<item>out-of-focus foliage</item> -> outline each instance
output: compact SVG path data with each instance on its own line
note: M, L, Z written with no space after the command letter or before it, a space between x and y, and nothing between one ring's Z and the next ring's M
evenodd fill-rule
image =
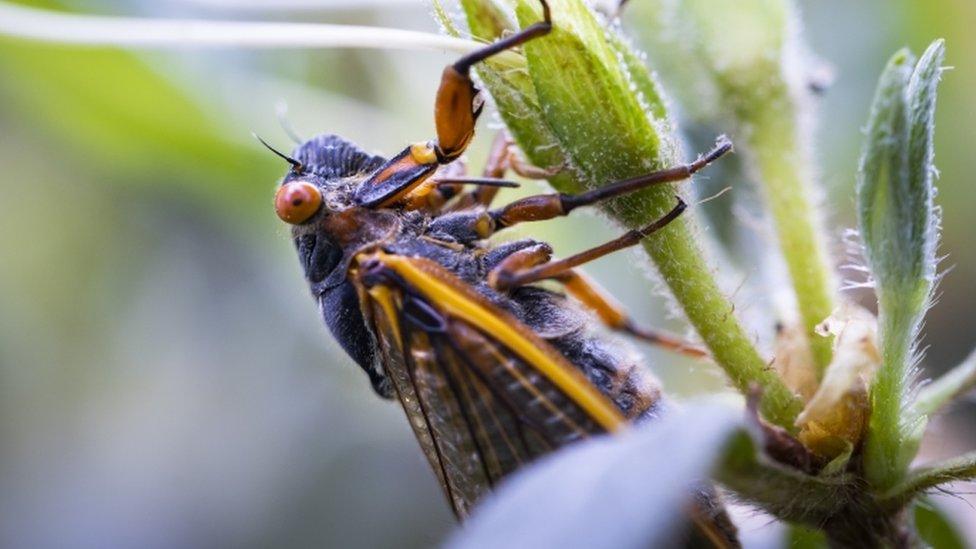
M426 547L443 538L453 522L399 409L374 397L364 377L331 341L308 298L290 243L270 209L271 189L283 166L249 139L251 128L281 147L288 141L275 122L276 101L289 102L291 123L304 135L324 130L350 136L368 149L389 153L432 134L431 103L440 70L450 56L414 53L186 51L137 54L2 42L0 49L0 546L369 546ZM976 250L967 244L976 191L964 183L976 164L969 150L976 114L969 106L976 89L976 37L970 32L976 6L954 0L849 2L830 0L800 3L811 44L836 70L836 83L823 98L818 148L836 207L830 226L853 226L852 173L878 66L908 37L917 51L938 35L953 45L948 64L958 68L943 85L937 142L943 185L945 245L956 268L941 286L943 301L927 318L926 342L934 346L923 366L937 369L956 362L970 349L970 320L976 313L968 282L976 275ZM408 1L331 10L325 0L296 12L273 11L250 2L78 3L74 9L165 16L300 19L434 29L427 11ZM642 323L667 326L666 312L649 304L647 282L631 254L620 254L587 269L616 294L625 297ZM724 382L711 370L643 347L669 392L680 395L712 391ZM529 228L564 254L598 243L615 233L602 220L587 216ZM972 447L972 406L961 406L921 450L930 458ZM470 156L476 169L490 135L487 121ZM738 302L739 311L760 308L762 302Z
M967 545L965 539L954 524L946 519L944 512L930 502L923 500L915 505L913 511L915 525L923 541L931 547L937 549L964 549Z

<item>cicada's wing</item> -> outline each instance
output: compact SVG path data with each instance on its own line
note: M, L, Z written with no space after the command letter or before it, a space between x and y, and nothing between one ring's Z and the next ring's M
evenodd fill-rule
M510 314L491 304L449 272L427 259L379 254L359 262L363 269L357 276L365 312L378 337L385 366L416 435L457 514L462 516L496 481L538 455L588 435L617 429L625 423L622 413L553 348Z

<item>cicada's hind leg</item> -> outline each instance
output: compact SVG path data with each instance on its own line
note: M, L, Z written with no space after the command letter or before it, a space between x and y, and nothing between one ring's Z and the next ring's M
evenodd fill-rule
M517 33L497 41L462 57L444 69L436 97L434 109L436 136L435 141L415 143L391 159L356 189L355 200L361 207L374 208L397 206L416 209L432 207L428 199L434 187L418 188L427 181L438 167L453 162L463 154L474 135L475 125L483 106L476 101L479 92L471 77L471 70L474 65L492 56L521 45L528 41L549 33L552 27L549 6L545 0L540 0L543 10L543 20L527 27Z
M496 288L502 291L547 279L557 279L576 267L597 259L619 250L634 246L650 235L662 229L680 216L687 207L685 203L679 198L676 206L665 215L644 227L628 231L621 236L610 241L566 258L534 265L527 265L523 268L506 268L505 261L497 267L498 271L494 274L492 279Z
M637 338L681 354L698 359L708 358L708 352L696 345L671 334L638 326L632 319L619 302L604 289L578 269L572 268L551 276L552 279L562 284L568 293L583 305L593 311L609 329L626 333ZM551 263L552 248L545 244L541 243L515 251L500 262L488 274L488 284L496 289L504 291L514 287L511 282L513 278L517 278L519 274Z
M640 326L635 323L620 303L598 284L578 269L572 269L555 278L566 288L568 293L593 311L611 329L622 332L649 343L663 347L674 352L698 359L705 359L710 356L706 350L673 334Z

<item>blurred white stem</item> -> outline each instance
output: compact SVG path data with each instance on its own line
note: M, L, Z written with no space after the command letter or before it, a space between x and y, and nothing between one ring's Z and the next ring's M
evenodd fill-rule
M416 8L419 0L276 0L272 2L265 0L180 0L181 3L212 9L216 9L240 11L275 12L304 10L302 11L357 10L398 7L403 8Z
M484 45L478 42L436 34L387 28L306 23L223 21L142 18L78 15L26 7L0 1L0 34L48 42L97 46L189 48L199 47L272 48L350 48L424 50L466 53Z

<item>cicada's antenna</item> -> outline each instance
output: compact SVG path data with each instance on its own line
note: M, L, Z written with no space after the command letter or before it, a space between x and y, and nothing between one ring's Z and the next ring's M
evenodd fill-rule
M286 102L281 101L276 104L276 115L279 125L284 132L295 144L300 145L305 141L294 129L287 117L288 111L288 106Z
M273 147L254 132L251 133L259 142L276 155L283 159L291 165L293 171L297 174L303 173L304 169L304 165L297 160L279 151Z

